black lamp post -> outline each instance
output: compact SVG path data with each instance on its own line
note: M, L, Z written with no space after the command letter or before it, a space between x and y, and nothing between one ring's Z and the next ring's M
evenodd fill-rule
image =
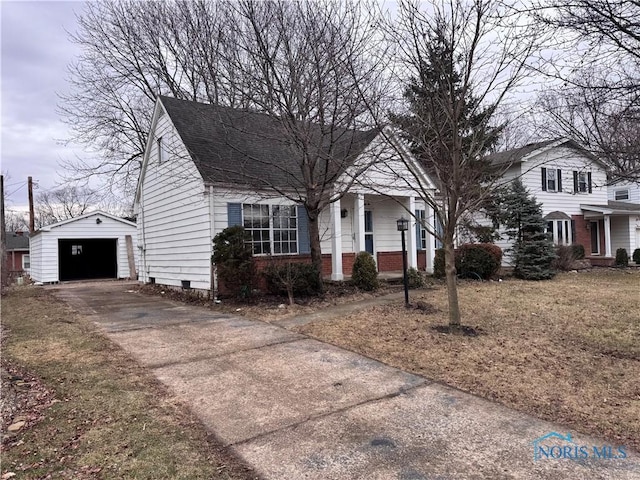
M405 306L409 307L408 281L407 268L407 255L406 248L405 233L409 228L409 220L403 217L397 220L397 230L401 232L402 251L403 269L403 278L405 298Z

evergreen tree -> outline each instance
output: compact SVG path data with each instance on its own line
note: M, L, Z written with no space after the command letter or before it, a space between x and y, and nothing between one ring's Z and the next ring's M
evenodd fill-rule
M404 97L408 108L407 114L391 115L392 124L400 128L415 157L438 186L440 196L434 197L424 190L419 190L420 197L433 209L442 229L433 233L443 244L449 311L449 325L454 329L459 327L460 321L454 252L454 239L461 222L467 213L475 211L492 190L498 171L487 158L487 154L495 145L504 126L494 124L497 105L475 95L472 79L468 74L469 65L460 50L456 36L464 27L440 18L429 32L428 37L420 40L425 42L414 66L416 70L404 93Z
M506 234L514 243L511 251L514 267L514 275L519 278L530 280L543 280L552 278L555 274L551 264L555 257L555 251L554 246L546 231L546 222L543 217L541 204L537 202L534 196L530 195L519 178L512 182L509 189L505 192L502 203L501 222L507 229Z

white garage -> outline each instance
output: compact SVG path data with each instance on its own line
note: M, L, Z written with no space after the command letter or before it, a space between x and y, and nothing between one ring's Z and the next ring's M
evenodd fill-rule
M129 221L104 212L97 211L47 226L35 232L30 238L31 278L38 283L53 283L61 281L96 279L136 278L135 268L137 251L136 242L136 224Z

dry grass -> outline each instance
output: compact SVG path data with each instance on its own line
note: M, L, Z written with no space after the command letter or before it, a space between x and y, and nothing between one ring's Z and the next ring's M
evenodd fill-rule
M483 283L465 282L460 284L460 299L464 323L482 332L477 338L438 333L433 327L447 323L446 293L442 285L428 291L412 291L412 301L421 300L436 308L434 313L425 314L418 310L407 310L400 304L372 308L346 318L318 322L300 328L301 332L364 354L389 364L453 386L548 420L559 422L579 431L602 436L620 444L640 449L640 272L602 270L593 272L560 274L553 281L541 282L508 281Z
M51 391L53 395L40 394L41 405L23 402L30 405L31 411L15 413L28 421L26 427L13 435L3 432L2 473L14 472L21 478L92 478L117 479L126 478L149 479L167 478L200 479L247 479L256 477L246 467L215 441L193 415L182 405L175 403L151 374L103 336L95 332L93 325L42 290L30 287L17 289L2 300L2 324L8 332L2 354L5 371L20 373L36 391ZM3 387L11 389L11 384L3 381Z

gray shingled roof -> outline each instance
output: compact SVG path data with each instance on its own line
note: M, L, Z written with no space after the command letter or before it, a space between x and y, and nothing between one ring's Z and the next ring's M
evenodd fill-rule
M487 157L494 165L503 165L519 163L529 154L559 141L566 140L558 145L566 145L581 152L595 161L600 163L598 158L575 141L570 139L555 138L555 139L532 143L526 145L522 147L492 154Z
M246 185L256 187L301 188L302 176L300 169L300 151L291 142L291 136L284 135L282 123L276 118L263 114L161 96L161 102L172 121L205 182ZM319 153L325 160L318 168L327 168L330 179L334 180L358 157L377 134L377 130L361 131L334 128L332 134L323 131L315 124L311 129L314 140L311 145L322 145Z
M29 250L29 238L28 233L23 233L22 235L18 235L13 232L6 232L6 243L8 251L17 250Z
M494 165L500 165L519 162L527 155L537 150L545 147L557 141L558 139L544 141L528 144L522 147L492 154L487 157Z

